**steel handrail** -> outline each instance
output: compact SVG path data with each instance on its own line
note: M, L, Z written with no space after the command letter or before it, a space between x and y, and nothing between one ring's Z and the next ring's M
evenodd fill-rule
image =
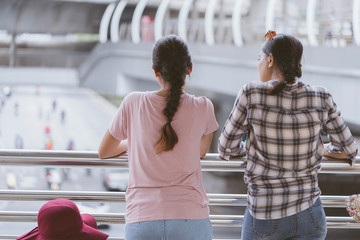
M68 191L32 190L0 190L0 200L15 201L47 201L58 198L64 198L69 199L74 201L99 202L121 202L125 203L125 192L112 192L90 191ZM247 194L223 194L209 193L208 196L210 200L210 205L233 206L243 207L247 206ZM333 208L345 208L345 200L347 196L336 196L322 195L320 197L322 201L324 207Z
M96 151L57 151L35 150L0 150L0 165L16 165L27 166L32 165L73 166L112 167L127 168L127 154L124 154L116 158L106 159L99 159ZM201 166L203 171L214 171L237 172L244 172L244 162L245 158L235 158L229 161L221 160L218 154L210 153L206 155L205 159L201 160ZM346 160L329 160L324 157L320 173L354 174L360 174L360 157L358 156L355 161L355 165L351 167Z
M0 239L3 240L12 240L17 239L18 236L12 235L2 235L4 236L0 236ZM108 237L107 240L124 240L126 239L119 237L121 238L117 237Z
M39 165L64 166L110 167L127 168L127 154L123 154L117 158L107 159L99 159L96 151L56 151L34 150L0 150L0 165L11 165L30 166ZM46 191L16 190L0 190L0 199L5 200L37 201L42 200L50 200L56 198L67 198L76 201L95 201L118 202L125 202L125 196L123 192L104 192L84 191L80 192L68 191ZM224 161L220 159L218 154L211 153L206 155L205 159L201 160L201 166L203 171L221 171L244 172L244 158L237 158L230 161ZM321 173L329 173L360 174L360 158L356 157L355 166L350 166L346 160L334 160L323 159ZM210 205L235 206L246 206L247 203L246 194L208 194L210 201ZM2 211L0 214L0 221L21 222L28 221L35 222L37 217L37 212L13 211ZM209 215L213 226L241 227L244 215ZM360 229L360 224L355 222L354 218L348 217L326 216L328 228L339 228ZM125 223L124 213L105 213L101 214L92 214L99 224L106 223ZM347 196L321 196L324 207L345 207L344 201ZM0 239L16 239L6 236L0 236ZM121 238L108 238L115 240L121 240Z
M0 221L5 222L37 222L37 212L31 211L0 211ZM213 226L224 226L241 227L244 219L244 215L210 215L210 219ZM360 229L360 224L355 221L352 217L347 217L327 216L326 219L328 228L341 228L356 229ZM121 213L93 213L93 215L96 220L98 224L125 224L125 214Z

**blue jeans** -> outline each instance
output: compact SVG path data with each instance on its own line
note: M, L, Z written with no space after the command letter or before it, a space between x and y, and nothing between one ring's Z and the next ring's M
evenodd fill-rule
M212 229L211 224L209 218L204 219L178 219L162 220L146 221L127 224L125 226L125 240L212 240Z
M244 221L242 232L242 240L286 240L290 239L295 240L299 239L304 240L321 240L325 239L327 231L326 226L326 217L320 198L318 198L313 205L309 208L292 216L274 220L260 220L252 217L247 208L245 212Z

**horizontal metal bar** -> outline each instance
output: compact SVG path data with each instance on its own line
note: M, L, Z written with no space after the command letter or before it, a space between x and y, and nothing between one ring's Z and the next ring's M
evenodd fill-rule
M346 207L345 202L345 198L346 200L347 196L340 196L326 195L322 195L320 196L322 203L323 207L332 208L344 208Z
M17 238L19 236L13 236L15 235L9 236L7 236L3 235L5 236L0 236L0 239L3 240L12 240ZM107 240L125 240L125 238L119 237L111 237L107 238ZM213 240L241 240L239 239L221 239L213 238Z
M99 159L83 158L82 159L78 158L67 158L61 157L63 158L55 157L22 157L0 156L0 165L28 166L34 165L49 166L67 167L71 166L75 167L78 166L85 167L83 166L94 167L111 167L128 168L127 160L121 159L107 159L103 160Z
M3 235L5 236L0 236L0 239L3 240L12 240L17 238L19 236L10 235L12 236L8 235L9 236ZM125 238L119 237L111 237L107 238L107 240L125 240ZM223 239L213 238L213 240L241 240L239 239Z
M69 199L75 201L84 201L105 202L125 202L125 192L110 192L88 191L59 191L37 190L0 190L0 200L23 201L47 201L58 198L64 198Z
M127 154L123 154L117 158L105 159L99 159L96 151L57 151L35 150L0 150L0 165L30 166L35 165L67 166L111 167L127 168ZM204 160L201 160L201 166L203 171L215 171L238 172L244 172L244 162L245 158L238 158L227 161L221 160L218 154L213 153L209 153ZM352 174L360 174L360 157L356 157L355 166L350 166L346 160L329 160L324 158L322 164L321 173Z
M0 200L17 201L46 201L58 198L64 198L69 199L75 201L84 201L107 202L125 202L125 192L82 191L67 191L29 190L0 190ZM247 206L247 194L219 194L209 193L208 196L210 200L210 205L233 206L239 206L243 207ZM330 207L345 208L345 198L348 196L332 196L322 195L321 198L324 207Z
M0 236L0 239L3 240L12 240L17 238L19 236L13 236L15 235L9 236L9 235L7 236L3 235L5 236ZM124 238L120 237L111 237L107 238L107 240L125 240ZM221 239L213 238L213 240L241 240L239 239Z
M10 240L17 239L18 236L12 235L2 235L4 236L0 236L0 239L3 240ZM118 237L108 237L107 240L125 240L124 238Z
M360 229L360 223L356 222L352 217L346 217L328 216L330 217L326 217L327 224L327 228L333 228L350 229Z
M37 212L31 211L0 211L0 222L37 222ZM210 215L211 222L215 226L238 226L242 224L243 219L243 215ZM92 215L96 220L98 224L125 224L125 214L121 213L93 213Z
M12 236L8 235L9 236L3 235L5 236L0 236L0 239L3 240L12 240L17 238L19 236L10 235ZM124 238L120 237L111 237L107 238L107 240L125 240ZM239 239L223 239L213 238L213 240L241 240Z
M17 211L0 211L0 222L37 222L37 212ZM244 219L244 215L210 215L210 219L213 226L241 227ZM360 223L358 223L351 217L333 217L330 216L326 217L327 223L327 228L339 228L356 229L360 229ZM91 215L93 215L96 220L98 224L125 224L125 217L123 213L109 213L95 214L95 213Z
M42 150L20 149L3 149L1 150L0 151L0 155L2 156L6 156L27 157L68 157L87 158L98 158L98 155L96 151L78 151L56 150Z

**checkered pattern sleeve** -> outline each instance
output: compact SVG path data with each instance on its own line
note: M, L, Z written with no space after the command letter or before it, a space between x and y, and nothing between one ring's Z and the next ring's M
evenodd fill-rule
M246 151L244 142L241 141L242 135L246 132L246 128L245 123L246 123L247 107L247 99L244 88L239 91L239 92L230 115L225 124L218 141L218 149L220 157L226 160L229 160L231 156L245 155Z
M330 140L330 143L327 148L327 153L336 153L344 151L351 159L355 159L358 151L356 142L345 122L336 104L333 100L332 96L330 94L327 100L328 116L323 127L323 131L327 134Z

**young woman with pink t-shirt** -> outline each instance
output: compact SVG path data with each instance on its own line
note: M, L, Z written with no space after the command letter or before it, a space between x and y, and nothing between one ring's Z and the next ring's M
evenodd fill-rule
M200 158L204 157L210 145L212 138L212 134L218 127L214 113L213 105L210 100L204 97L197 97L185 93L185 79L192 71L191 55L185 42L177 36L172 35L163 37L156 42L153 48L152 59L154 74L160 86L159 90L152 92L134 92L125 97L114 119L104 137L99 148L99 158L105 158L114 157L128 150L129 182L126 194L126 215L125 240L158 240L162 239L181 240L209 240L213 237L209 217L208 199L203 184L200 163Z

